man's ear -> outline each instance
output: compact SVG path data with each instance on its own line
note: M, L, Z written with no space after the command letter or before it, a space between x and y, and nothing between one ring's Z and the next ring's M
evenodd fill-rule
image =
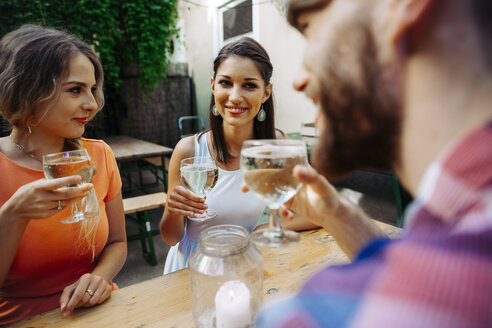
M411 29L417 24L428 11L431 6L435 3L435 0L390 0L389 9L390 13L386 16L388 20L387 25L387 36L392 44L398 44L402 38L406 36Z

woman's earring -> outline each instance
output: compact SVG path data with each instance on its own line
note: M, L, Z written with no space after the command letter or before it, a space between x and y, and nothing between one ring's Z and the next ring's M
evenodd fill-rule
M30 125L28 125L28 130L29 134L32 134L32 131Z
M263 122L266 118L266 113L264 109L263 108L263 103L261 107L261 108L257 115L257 118L259 122Z
M216 107L215 104L212 109L212 112L214 116L219 116L219 112Z

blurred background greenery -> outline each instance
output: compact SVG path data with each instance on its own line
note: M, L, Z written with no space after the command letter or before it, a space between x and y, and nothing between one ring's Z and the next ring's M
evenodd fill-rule
M127 1L113 0L1 0L0 5L0 36L26 23L37 24L66 31L77 36L94 47L100 58L105 71L105 91L106 101L104 122L99 122L99 129L105 129L104 134L121 134L117 121L127 116L127 105L123 98L121 87L126 75L132 75L139 87L135 92L140 93L134 97L141 100L152 96L153 89L166 76L170 58L178 32L176 25L178 17L177 0L131 0ZM3 122L2 135L8 134L8 125ZM122 91L128 92L128 87Z

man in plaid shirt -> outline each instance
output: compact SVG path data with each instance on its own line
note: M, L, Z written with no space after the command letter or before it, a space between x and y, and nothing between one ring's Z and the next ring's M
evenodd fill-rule
M311 168L297 167L294 174L305 185L287 206L332 233L340 246L354 261L349 265L327 268L312 277L295 297L270 306L261 313L257 327L492 327L492 0L292 0L289 9L289 22L305 36L307 43L302 69L294 83L295 89L305 92L320 108L316 122L323 133L313 156L313 165L322 175ZM361 210L338 195L325 178L336 179L360 168L382 169L392 167L415 200L405 213L405 230L400 239L387 240ZM293 216L285 207L280 213L288 219Z

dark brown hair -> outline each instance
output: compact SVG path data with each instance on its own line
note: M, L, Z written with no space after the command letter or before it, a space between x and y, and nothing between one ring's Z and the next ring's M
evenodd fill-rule
M230 57L235 56L243 57L251 59L257 67L263 79L266 87L270 82L273 68L266 50L254 39L248 37L244 37L239 40L225 45L220 51L214 61L214 78L215 80L217 70L224 61ZM229 152L224 138L223 125L223 120L221 116L215 116L212 111L215 104L214 96L212 93L209 111L210 129L212 133L212 142L214 150L217 155L217 160L222 163L227 163L232 157ZM253 135L254 139L275 139L274 112L273 91L269 98L263 104L263 109L267 115L265 119L262 123L255 118L253 126ZM200 137L205 133L202 133L198 136Z
M475 24L480 35L481 41L481 45L485 59L490 68L492 68L492 0L472 0L470 3L475 20ZM321 9L327 5L333 0L291 0L289 4L287 16L288 22L295 28L300 29L297 19L300 14L304 12L313 11Z

